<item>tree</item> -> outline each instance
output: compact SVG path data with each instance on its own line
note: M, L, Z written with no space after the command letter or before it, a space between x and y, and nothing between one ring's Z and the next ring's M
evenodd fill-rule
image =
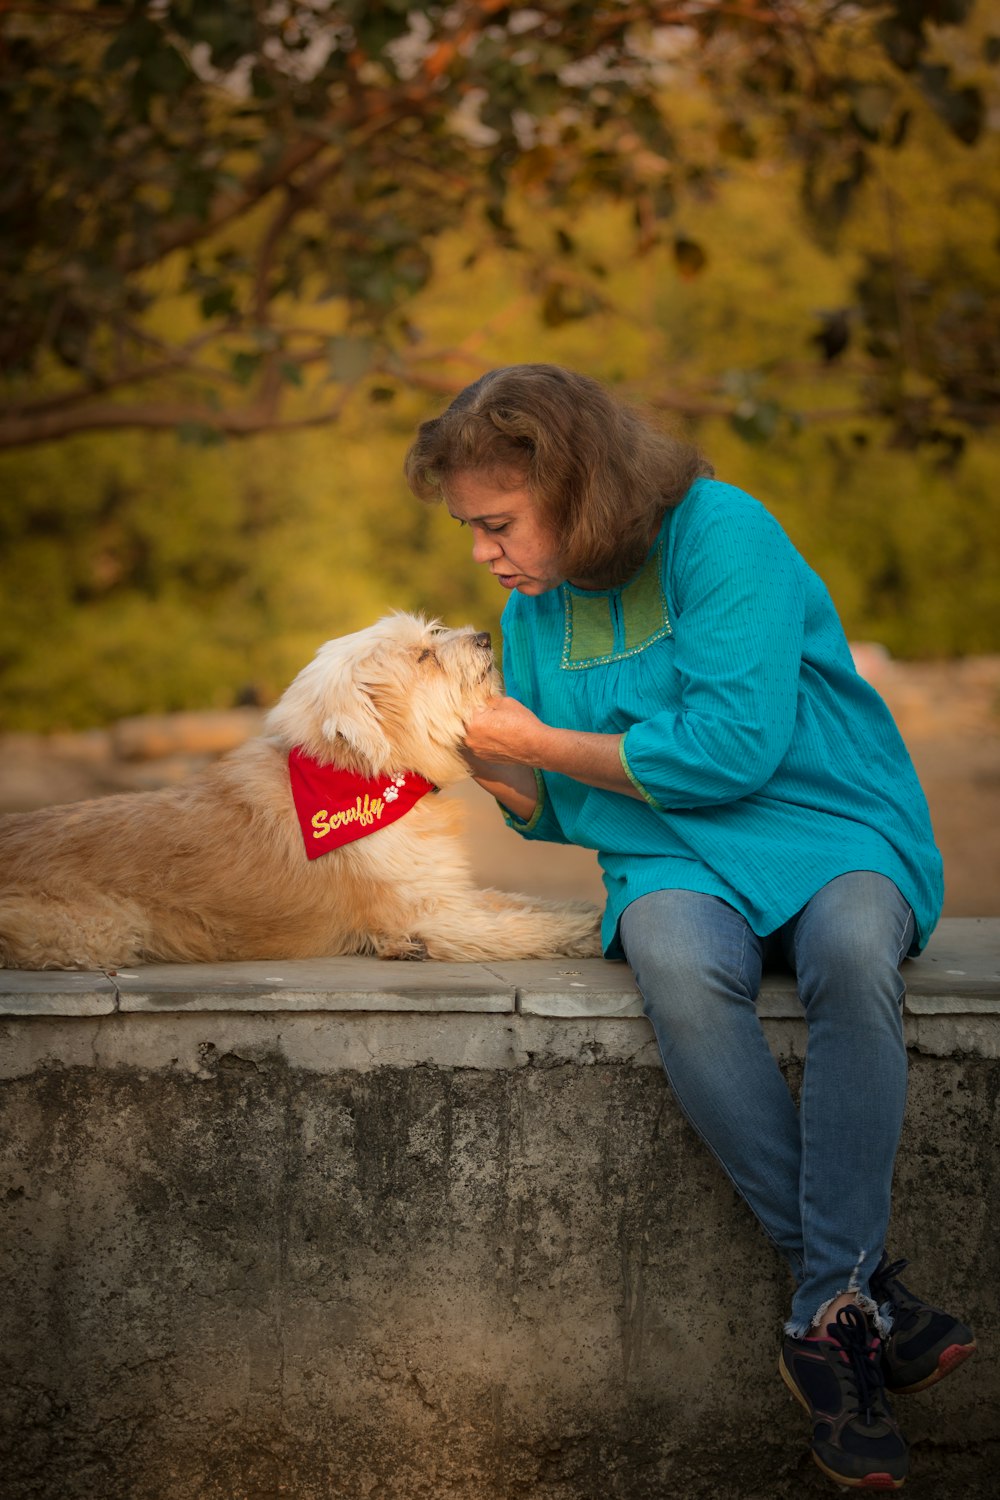
M520 264L548 325L579 319L606 304L603 270L574 239L574 218L584 204L626 201L633 214L629 256L666 242L682 275L696 276L707 251L674 227L679 204L724 183L730 164L763 153L797 164L803 206L818 235L833 236L848 219L880 155L897 149L927 115L971 153L980 150L1000 46L978 20L973 0L554 0L536 9L482 0L423 6L404 0L70 0L50 5L10 2L0 8L3 57L0 199L10 229L0 248L5 291L0 319L0 363L5 379L0 448L33 444L84 431L163 427L203 439L330 423L357 388L384 400L403 382L448 392L469 378L458 351L427 348L414 321L414 299L435 274L435 240L460 223L469 235L469 259L491 244ZM835 366L848 344L864 353L864 400L887 413L909 442L942 436L996 415L1000 304L995 273L968 273L954 294L925 296L894 254L870 259L853 307L830 310L815 331L817 363ZM512 197L527 198L552 228L546 254L520 240L509 211ZM751 437L766 432L769 414L743 397L728 403ZM693 134L677 100L698 90L711 107Z

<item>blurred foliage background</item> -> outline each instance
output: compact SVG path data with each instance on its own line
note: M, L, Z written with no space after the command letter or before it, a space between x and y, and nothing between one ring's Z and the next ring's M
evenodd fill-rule
M701 442L721 475L764 499L831 587L851 637L881 641L899 657L944 657L1000 650L1000 259L1000 96L991 6L971 0L765 0L452 5L416 6L406 0L72 0L0 7L0 170L2 309L0 313L0 725L11 730L82 727L136 712L271 701L321 641L400 607L495 630L503 600L445 514L412 501L399 472L414 427L487 367L543 359L584 368Z

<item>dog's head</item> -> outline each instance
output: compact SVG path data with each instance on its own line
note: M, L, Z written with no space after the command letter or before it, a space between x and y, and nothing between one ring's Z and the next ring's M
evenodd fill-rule
M467 718L501 688L488 637L468 627L451 630L417 616L398 612L363 630L324 644L269 714L266 729L290 746L296 744L315 759L370 775L409 769L442 786L468 773L459 751Z

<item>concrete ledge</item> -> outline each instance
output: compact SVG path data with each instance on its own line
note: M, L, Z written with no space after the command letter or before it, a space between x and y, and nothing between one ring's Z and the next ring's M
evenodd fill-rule
M359 959L329 959L195 965L149 965L132 970L78 974L0 970L0 1015L67 1015L177 1011L346 1011L513 1012L517 986L481 964L391 963Z
M516 1067L544 1058L554 1061L627 1060L638 1066L660 1066L630 969L624 963L562 960L486 964L394 963L359 958L208 965L146 966L133 971L84 973L0 971L0 1077L17 1076L49 1059L67 1066L165 1066L171 1048L177 1065L198 1073L194 1045L220 1046L217 1036L238 1037L241 1047L277 1049L295 1067L368 1069L375 1066ZM920 959L906 962L906 1027L909 1046L930 1055L968 1054L1000 1058L1000 919L945 920ZM758 1006L770 1042L779 1055L803 1056L805 1027L791 975L766 974ZM86 1018L115 1018L91 1034L55 1023ZM175 1018L201 1016L198 1039ZM317 1017L337 1012L336 1031ZM212 1016L230 1018L227 1027L211 1026ZM138 1025L155 1017L165 1023L156 1027Z
M344 958L195 965L149 965L130 971L69 972L0 970L0 1016L65 1016L168 1011L368 1011L506 1013L570 1018L642 1016L641 1001L627 965L599 960L528 961L488 964L411 963ZM1000 1006L1000 917L943 920L921 958L906 962L907 1012L914 1015L949 1013L996 1015ZM765 976L758 1008L762 1016L793 1017L800 1014L792 976L774 972Z
M782 1266L672 1100L627 967L613 964L392 965L338 960L87 975L0 973L0 1167L5 1193L0 1310L0 1468L4 1500L598 1500L820 1500L831 1491L808 1457L808 1423L774 1375L788 1288ZM946 921L926 955L907 967L911 1090L897 1173L891 1248L913 1262L912 1284L973 1323L981 1353L943 1386L899 1404L913 1448L911 1500L992 1500L1000 1438L1000 1266L997 1101L1000 1089L1000 920ZM799 1083L805 1028L790 979L771 975L761 1000L765 1031L794 1091Z

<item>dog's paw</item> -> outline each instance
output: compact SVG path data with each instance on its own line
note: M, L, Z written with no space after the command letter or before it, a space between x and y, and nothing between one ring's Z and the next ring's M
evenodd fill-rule
M386 940L378 945L377 954L381 960L424 961L427 957L427 948L423 940L417 937L407 937L403 936Z
M603 954L603 948L599 927L570 945L566 950L568 956L583 958L600 958Z
M602 956L603 948L601 937L601 912L589 903L572 903L572 915L567 911L560 937L558 952L566 956L580 958L598 958Z
M578 958L599 958L604 954L599 923L582 930L577 927L572 931L563 933L554 946L557 953L562 956Z

